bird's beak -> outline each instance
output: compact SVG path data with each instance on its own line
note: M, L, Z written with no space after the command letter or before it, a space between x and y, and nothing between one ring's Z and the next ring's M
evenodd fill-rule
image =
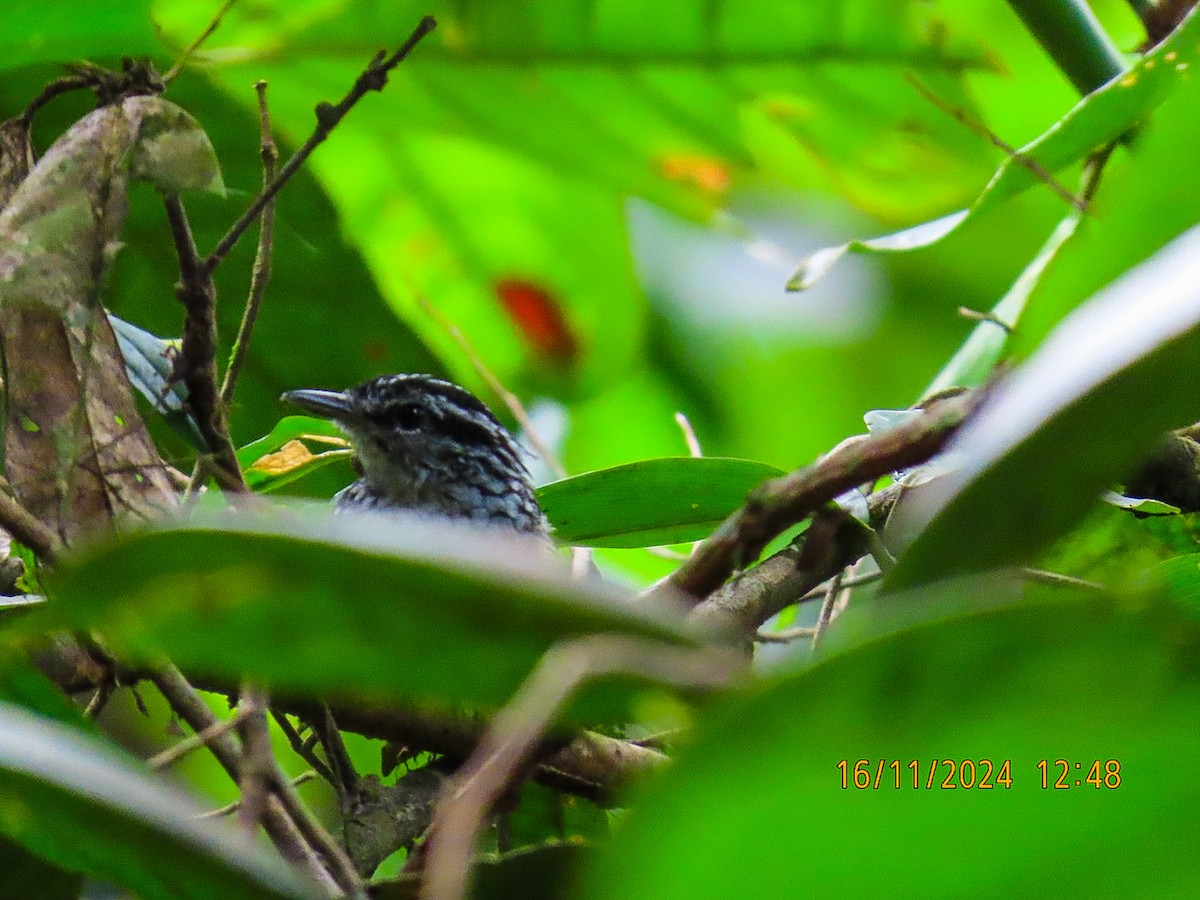
M332 391L309 389L284 392L280 399L296 406L314 415L342 422L353 423L359 419L359 415L345 393Z

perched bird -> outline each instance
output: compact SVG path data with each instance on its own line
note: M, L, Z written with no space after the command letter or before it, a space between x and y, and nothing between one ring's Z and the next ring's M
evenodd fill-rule
M348 434L356 453L362 477L336 495L337 511L402 509L511 528L519 532L544 535L549 531L516 441L481 400L460 386L423 374L398 374L377 377L342 392L304 389L285 392L281 398L312 414L332 419Z

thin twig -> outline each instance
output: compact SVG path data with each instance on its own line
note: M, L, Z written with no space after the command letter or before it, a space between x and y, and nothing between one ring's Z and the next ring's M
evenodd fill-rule
M165 769L196 749L206 746L210 741L235 729L249 713L249 707L239 706L229 719L219 721L166 749L147 760L147 765L154 769Z
M804 626L773 632L761 629L755 634L754 641L758 643L777 643L781 644L790 643L803 638L814 638L817 628Z
M320 777L336 790L338 783L332 771L313 751L311 746L304 741L283 712L276 710L272 710L272 717L285 736L294 752L307 762Z
M276 177L262 191L203 261L204 270L211 274L254 221L264 207L292 177L316 148L325 140L340 121L368 91L379 91L386 85L388 73L409 55L419 42L437 26L433 16L425 16L418 24L407 40L389 57L381 50L359 75L351 89L338 104L320 103L316 108L317 125L308 139L281 168Z
M1111 588L1101 583L1063 574L1032 568L1021 568L1019 572L1026 580L1036 583L1060 587L1066 587L1096 592L1110 592Z
M425 845L426 867L420 895L423 900L458 900L466 894L470 863L478 834L489 811L527 765L544 733L575 689L586 679L613 674L628 674L678 686L711 688L723 687L745 662L737 652L723 649L689 649L638 638L596 635L555 645L545 655L511 701L492 720L471 757L444 789Z
M166 195L163 200L180 267L180 281L176 294L185 307L183 334L174 369L187 389L189 405L213 462L212 473L225 490L235 493L249 493L230 438L224 406L218 396L216 369L217 336L215 316L216 295L211 274L202 266L183 204L177 195Z
M985 139L1048 186L1057 194L1079 211L1087 211L1087 202L1073 193L1055 179L1054 175L1038 162L1006 142L979 120L964 110L946 101L925 85L913 73L905 73L906 80L911 84L929 101L973 132Z
M300 819L311 818L301 805L293 809L285 809L282 796L273 796L267 806L263 820L264 829L284 858L303 867L320 883L332 888L346 888L333 878L309 843L300 827ZM197 733L208 730L219 721L178 669L170 663L150 671L150 677L176 714ZM210 739L205 745L236 783L240 774L241 753L232 734L224 733Z
M198 819L208 819L222 817L235 813L240 809L242 805L241 801L236 801L222 807L209 811L197 816ZM290 780L293 786L299 786L319 776L312 770L308 770Z
M569 473L558 457L540 437L520 399L505 386L483 361L459 327L450 320L425 297L418 293L417 302L421 309L438 323L460 347L477 372L502 401L520 425L526 438L541 458L559 479L566 478Z
M216 30L220 25L225 15L237 0L226 0L205 29L183 53L175 63L162 78L163 84L169 84L179 73L204 43Z
M816 624L813 630L812 642L814 649L822 635L832 620L835 606L841 594L842 573L838 573L831 581L821 605Z
M336 882L353 900L364 900L367 896L361 877L344 850L304 807L291 782L280 776L273 787L274 793L289 812L308 844L325 859Z
M1013 331L1013 326L1001 319L993 312L988 312L976 310L963 306L957 308L957 314L961 317L978 322L987 322L996 325L1010 335Z
M114 683L110 680L100 684L86 706L83 714L85 718L94 721L100 714L106 706L113 693Z
M326 755L333 778L332 783L341 799L353 794L358 785L359 777L328 705L323 705L320 715L308 724L318 739Z
M232 401L238 378L248 352L251 336L258 317L265 291L271 275L275 202L273 198L263 206L260 227L260 236L252 271L249 292L220 391L221 401L227 405ZM279 153L272 136L266 93L268 82L260 80L254 84L258 99L260 126L260 152L262 160L264 190L274 178Z
M873 582L882 578L884 573L880 570L842 578L841 584L843 589L855 587ZM825 597L828 589L828 583L800 597L796 602L802 602Z

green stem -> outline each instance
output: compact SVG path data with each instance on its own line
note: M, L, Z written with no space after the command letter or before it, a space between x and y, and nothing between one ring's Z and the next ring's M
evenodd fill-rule
M1030 31L1076 88L1086 95L1124 71L1126 64L1124 57L1102 27L1085 0L1009 0L1010 5Z

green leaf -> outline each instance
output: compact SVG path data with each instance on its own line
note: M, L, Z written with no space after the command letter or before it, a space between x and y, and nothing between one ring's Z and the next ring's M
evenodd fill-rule
M1069 311L1131 267L1144 261L1200 219L1200 171L1174 165L1178 159L1200 143L1200 118L1191 114L1200 104L1200 79L1190 78L1139 131L1129 153L1116 153L1106 167L1100 189L1075 237L1067 244L1032 293L1028 311L1012 341L1016 353L1026 356Z
M287 416L280 420L267 435L237 450L238 461L243 468L248 487L259 492L269 492L281 487L332 462L349 457L352 451L345 446L347 442L344 433L331 421L305 416ZM338 449L325 450L314 454L303 444L305 440L320 445L334 444Z
M83 881L81 874L66 871L50 864L25 850L22 846L0 835L0 896L13 898L36 897L40 900L79 900Z
M1188 897L1200 879L1200 829L1196 829L1200 773L1181 762L1200 755L1200 680L1194 658L1200 629L1160 599L1136 603L1078 598L962 616L911 628L828 658L811 669L767 683L713 711L659 779L631 800L620 829L579 878L586 900L669 895L696 899L795 895L851 897L937 897L1041 895L1087 898ZM1120 786L1097 788L1082 782L1096 760L1119 764ZM941 787L950 771L945 759L956 764L949 784L979 784L991 762L993 788ZM780 865L800 847L813 848L795 874ZM1054 790L1059 758L1069 760L1069 790ZM870 788L853 788L853 766L865 759ZM997 783L998 768L1010 760L1011 790ZM1038 761L1048 760L1050 788L1042 790ZM841 760L849 769L848 787L842 788ZM918 787L912 787L912 761L918 765Z
M1200 229L1192 230L1073 313L1030 360L990 394L983 407L965 424L946 450L945 460L957 468L940 478L913 489L901 499L888 524L889 539L902 544L912 541L884 583L897 588L946 576L1026 561L1071 527L1106 487L1121 480L1167 430L1195 419L1198 407L1191 376L1200 365L1200 298L1194 262L1200 252Z
M678 457L646 460L569 478L540 487L538 497L560 543L579 546L614 547L646 547L693 541L707 537L723 519L741 506L750 490L784 472L766 464L743 459Z
M1158 500L1147 498L1130 497L1111 491L1103 491L1102 498L1105 502L1122 509L1149 515L1176 515L1181 512L1180 508Z
M1010 288L989 312L989 320L981 321L925 390L921 397L928 397L955 387L978 387L984 383L1002 357L1013 331L1018 327L1030 296L1047 269L1067 242L1072 238L1083 214L1075 210L1060 222L1034 258L1024 269Z
M48 900L74 900L78 895L83 876L59 868L32 854L19 844L0 836L0 897L44 897ZM22 657L14 655L0 661L0 702L14 704L65 725L92 732L95 726L83 717L78 709L46 678L28 665Z
M217 516L119 537L57 567L45 618L26 617L27 628L71 627L95 629L130 658L153 659L163 653L187 671L233 680L245 676L259 678L282 690L392 700L414 697L489 707L506 701L542 655L557 640L599 632L617 632L687 642L677 614L633 605L627 593L597 581L573 582L565 564L540 540L480 530L424 517L276 512ZM629 686L603 685L590 692L592 714L628 712Z
M23 655L13 655L0 661L0 701L19 705L44 717L87 732L94 732L95 726L81 714L80 710L46 677L31 667Z
M1200 60L1200 16L1193 14L1166 40L1130 66L1125 73L1082 99L1078 104L1038 138L1017 150L1017 156L1007 158L975 201L968 208L881 238L857 240L819 250L804 259L787 285L790 290L804 290L819 281L845 253L901 253L930 246L1011 197L1043 182L1021 159L1034 162L1043 171L1053 173L1123 135L1143 117L1160 105L1188 76L1188 70Z
M277 858L267 855L215 823L196 820L201 810L189 797L167 786L105 743L6 703L0 703L0 832L61 867L109 879L146 898L298 898L322 896L314 886L307 886Z
M1186 614L1196 621L1200 622L1200 554L1190 553L1166 560L1151 568L1144 574L1144 584L1152 590L1160 590Z

